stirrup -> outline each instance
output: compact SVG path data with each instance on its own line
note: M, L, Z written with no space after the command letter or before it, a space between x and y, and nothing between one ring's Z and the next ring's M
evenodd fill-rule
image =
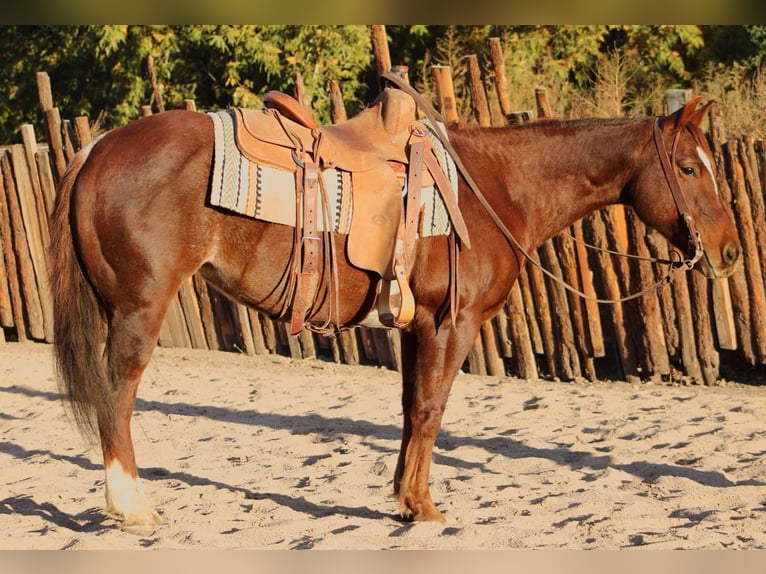
M394 265L394 279L389 280L384 278L381 285L378 307L380 322L387 327L396 328L401 328L405 326L414 318L415 306L414 296L409 286L404 268L400 265ZM398 304L393 304L398 295Z

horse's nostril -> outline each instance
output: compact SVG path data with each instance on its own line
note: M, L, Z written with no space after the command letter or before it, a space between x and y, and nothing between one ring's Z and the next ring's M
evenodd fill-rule
M724 259L726 264L730 265L734 263L738 258L740 254L739 248L735 244L729 243L724 249Z

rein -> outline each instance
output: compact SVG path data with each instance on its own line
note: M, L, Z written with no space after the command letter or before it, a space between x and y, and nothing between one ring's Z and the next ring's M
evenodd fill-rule
M662 141L660 118L656 118L654 125L654 140L664 174L680 216L689 233L689 252L691 256L684 260L670 261L617 253L609 250L603 250L609 253L670 265L668 273L657 282L638 292L616 299L603 299L589 295L567 283L543 266L525 250L506 226L481 192L478 186L470 175L443 131L436 112L429 103L424 100L420 94L400 77L393 73L385 72L380 76L412 96L432 124L435 131L474 195L509 243L519 251L525 259L554 281L569 291L585 299L599 303L620 303L640 297L672 281L679 273L691 270L704 253L700 234L696 231L693 220L670 159ZM674 157L680 131L674 137L671 153Z

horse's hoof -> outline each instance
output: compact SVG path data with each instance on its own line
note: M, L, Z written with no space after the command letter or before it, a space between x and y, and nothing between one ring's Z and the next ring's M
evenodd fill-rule
M125 519L120 526L120 529L128 533L143 536L149 536L155 531L157 527L163 524L164 520L156 511L150 508L147 512L140 514L135 513Z
M436 522L445 523L446 521L443 515L432 505L428 505L416 512L412 510L412 508L407 505L402 504L399 511L400 515L404 520L412 522Z

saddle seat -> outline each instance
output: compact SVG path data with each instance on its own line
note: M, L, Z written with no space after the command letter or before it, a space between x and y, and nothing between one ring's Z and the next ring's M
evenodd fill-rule
M350 172L369 171L387 160L407 164L407 145L413 135L424 138L427 133L425 126L416 120L416 105L412 97L397 89L386 89L381 92L371 105L349 120L335 125L318 125L309 112L290 96L273 90L264 95L265 110L237 109L237 138L241 151L256 161L264 161L269 165L294 171L297 166L290 151L299 146L308 153L316 153L312 160L322 169L335 168ZM274 145L283 148L282 152L272 149Z

